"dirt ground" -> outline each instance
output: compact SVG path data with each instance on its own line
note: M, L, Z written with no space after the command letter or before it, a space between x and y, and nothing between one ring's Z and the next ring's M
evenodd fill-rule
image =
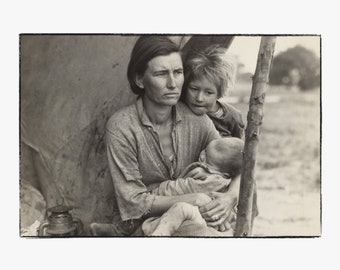
M297 90L289 90L275 86L267 91L264 113L263 124L261 128L260 140L258 150L255 177L257 182L259 215L255 220L253 231L253 236L321 236L321 215L320 150L320 89L301 92ZM246 124L250 89L243 86L235 90L229 98L242 113Z

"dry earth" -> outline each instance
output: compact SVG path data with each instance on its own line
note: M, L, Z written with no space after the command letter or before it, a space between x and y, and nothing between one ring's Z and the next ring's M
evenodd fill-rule
M268 89L264 111L264 115L257 158L255 178L257 182L259 214L255 221L253 232L253 236L319 236L321 232L321 215L320 150L320 93L319 89L302 92L277 87ZM230 97L230 101L239 100L233 105L242 111L245 123L248 109L249 87L243 87L236 90Z

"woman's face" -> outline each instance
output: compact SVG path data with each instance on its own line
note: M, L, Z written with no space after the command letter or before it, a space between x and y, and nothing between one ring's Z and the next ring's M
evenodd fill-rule
M145 90L144 98L148 99L152 103L159 105L164 105L171 106L175 105L178 101L181 93L182 87L184 80L183 71L183 67L181 57L179 53L173 53L163 56L158 56L150 60L147 65L147 69L142 76L137 76L136 81L137 85Z
M185 100L190 109L197 115L201 115L206 113L215 111L216 103L218 96L218 91L216 85L205 77L201 75L201 77L193 80L189 83L186 91L186 95Z

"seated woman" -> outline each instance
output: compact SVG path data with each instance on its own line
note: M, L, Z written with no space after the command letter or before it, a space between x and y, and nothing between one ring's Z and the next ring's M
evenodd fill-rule
M181 92L184 79L182 61L178 46L165 37L157 36L142 36L137 41L132 51L127 73L131 89L138 96L136 103L117 112L110 118L107 124L106 137L108 160L121 220L118 224L114 224L108 229L102 229L106 231L111 230L109 235L138 235L139 231L135 231L148 216L160 216L174 204L178 202L185 202L198 206L204 206L213 199L204 193L199 193L171 196L158 196L150 193L148 189L149 185L177 179L183 169L191 163L198 160L200 152L213 140L220 137L213 124L206 115L198 116L192 113L186 105L178 102ZM99 235L102 227L92 224L93 235Z

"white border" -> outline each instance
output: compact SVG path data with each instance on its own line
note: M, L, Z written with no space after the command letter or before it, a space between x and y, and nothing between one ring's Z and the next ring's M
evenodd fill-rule
M339 211L336 207L340 205L337 194L339 190L338 171L335 171L337 159L331 153L337 151L339 138L338 115L335 95L338 91L338 83L333 80L339 77L338 73L339 67L334 65L335 59L339 59L339 40L336 28L338 22L337 6L326 1L320 2L287 0L278 2L268 1L192 1L146 1L57 1L53 2L41 1L12 1L8 4L1 4L1 71L2 76L1 105L1 149L5 149L1 156L2 180L1 197L1 225L2 269L21 267L25 269L60 269L61 266L55 263L55 258L61 258L64 269L97 269L101 267L137 269L142 268L216 269L225 268L294 269L323 268L331 265L335 270L339 265L336 242L339 238ZM205 239L117 239L33 240L19 238L18 215L18 166L19 137L18 133L19 105L19 54L18 45L20 33L217 33L242 34L322 34L322 129L323 133L322 162L322 182L323 214L322 237L313 239L221 239L217 240Z

